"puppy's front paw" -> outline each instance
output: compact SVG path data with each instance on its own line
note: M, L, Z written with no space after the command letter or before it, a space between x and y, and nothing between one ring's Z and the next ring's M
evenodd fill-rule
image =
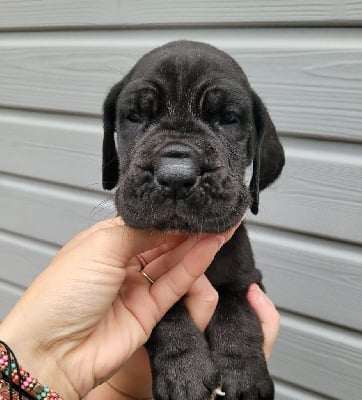
M208 400L215 399L217 396L222 395L220 374L216 369L209 355L206 352L196 351L175 355L162 357L158 357L152 362L153 382L153 394L155 400Z
M263 356L259 356L244 358L240 353L239 355L225 356L218 356L218 366L220 369L222 377L222 387L225 394L224 400L241 400L245 399L252 400L274 400L274 385L267 368L266 362Z

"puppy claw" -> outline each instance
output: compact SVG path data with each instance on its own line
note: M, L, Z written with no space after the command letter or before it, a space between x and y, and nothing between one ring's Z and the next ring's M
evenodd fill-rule
M224 393L221 389L221 387L219 387L215 389L212 394L211 399L212 400L213 400L217 397L215 396L221 396L221 397L225 396L225 391Z

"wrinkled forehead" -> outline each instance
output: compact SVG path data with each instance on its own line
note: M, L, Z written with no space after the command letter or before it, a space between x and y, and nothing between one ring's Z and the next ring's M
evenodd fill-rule
M196 100L197 96L202 96L206 91L215 90L220 90L229 95L228 97L237 98L241 101L248 96L250 87L246 77L239 65L230 57L224 53L219 51L213 52L197 51L197 49L188 49L188 51L172 52L152 52L143 57L135 66L132 70L129 77L130 79L125 88L124 94L135 95L145 90L153 90L163 97L176 104L189 103L191 99Z

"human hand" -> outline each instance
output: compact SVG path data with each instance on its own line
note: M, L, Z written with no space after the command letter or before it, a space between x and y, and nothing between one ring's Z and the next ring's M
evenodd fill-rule
M43 383L56 390L68 400L82 398L95 386L109 377L146 341L153 328L171 306L184 295L208 267L227 235L178 236L155 232L136 230L122 225L118 218L95 225L78 235L61 250L48 267L32 284L0 326L0 338L10 345L23 366ZM157 249L147 253L153 257L149 260L154 284L150 285L139 272L139 264L135 263L134 256L150 249Z
M109 379L110 386L106 384L101 385L88 394L87 400L95 400L106 398L109 400L119 400L132 398L143 399L152 399L152 380L148 354L143 346L130 358L114 376ZM280 316L274 305L268 297L260 288L257 284L252 284L248 290L247 299L259 318L262 328L264 336L264 352L267 360L270 356L279 331L280 320ZM200 290L198 291L193 288L189 291L191 302L186 303L189 313L198 327L203 331L209 323L215 309L217 302L217 296L213 288L203 276L203 280L199 279L197 285Z

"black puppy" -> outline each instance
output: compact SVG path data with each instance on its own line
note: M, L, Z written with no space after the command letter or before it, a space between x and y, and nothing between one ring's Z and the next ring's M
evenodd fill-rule
M111 189L117 185L116 210L131 227L192 232L224 232L239 222L249 206L255 215L258 211L259 191L271 184L279 175L284 165L284 154L273 124L263 103L251 88L240 66L227 54L209 45L197 42L177 41L155 49L143 56L125 77L111 89L104 103L103 183L104 189ZM261 284L261 273L256 269L245 226L241 225L232 238L220 251L207 272L207 276L219 293L219 304L204 336L195 326L181 300L171 309L153 331L147 345L152 367L154 398L164 400L207 400L225 391L225 399L274 399L274 389L263 353L263 334L258 320L245 298L249 285L254 282ZM250 184L245 183L246 169L252 165L253 171ZM117 135L117 151L115 141L115 131Z

